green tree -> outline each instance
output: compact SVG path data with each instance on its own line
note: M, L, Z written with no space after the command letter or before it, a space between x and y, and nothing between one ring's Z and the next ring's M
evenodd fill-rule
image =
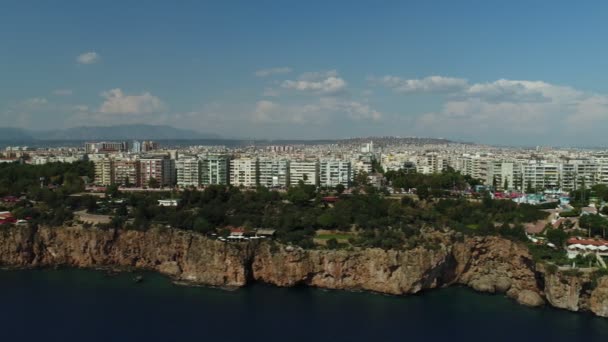
M205 234L208 233L212 232L214 230L213 227L205 218L201 217L197 217L194 221L193 228L194 231Z
M330 238L332 239L327 240L326 243L327 248L332 249L337 249L339 245L338 241L334 238Z
M148 187L151 188L159 188L160 186L160 185L159 181L155 178L150 178L148 182Z
M337 185L336 185L335 189L339 196L340 195L345 191L345 188L343 184L339 184Z
M568 238L568 234L564 231L561 229L549 229L546 234L547 238L547 240L555 245L556 247L561 248L565 245L566 241Z

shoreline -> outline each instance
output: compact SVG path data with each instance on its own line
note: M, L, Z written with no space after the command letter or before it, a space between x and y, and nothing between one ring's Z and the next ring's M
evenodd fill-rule
M392 296L423 295L429 290L463 285L479 293L502 294L520 304L528 306L547 306L579 312L589 311L597 316L608 317L608 276L593 280L597 288L589 289L593 279L588 275L571 276L558 272L550 274L537 265L532 263L527 249L512 241L497 237L473 237L461 242L453 242L449 236L436 235L444 239L440 248L431 250L420 247L409 250L360 249L351 251L341 250L305 250L278 245L272 248L266 243L244 244L227 244L189 232L173 230L152 230L147 232L102 230L78 227L46 228L33 229L18 227L2 231L0 235L0 261L2 270L16 270L65 268L125 273L152 272L168 277L176 286L212 287L232 291L258 283L284 288L302 286L330 290L340 290L352 292L368 292Z

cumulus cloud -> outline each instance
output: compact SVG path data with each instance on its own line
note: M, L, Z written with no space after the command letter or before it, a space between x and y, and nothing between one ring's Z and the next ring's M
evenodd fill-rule
M297 105L284 105L276 102L265 100L261 100L257 102L252 115L252 121L255 123L286 123L304 125L322 125L332 120L349 119L353 121L360 121L364 120L373 121L377 121L382 118L382 114L378 111L372 108L367 104L355 101L346 101L330 97L322 98L317 102Z
M94 64L100 61L101 58L99 54L95 52L87 52L80 54L76 59L77 63L82 64Z
M140 95L126 95L120 88L116 88L101 93L101 96L105 98L105 100L99 109L99 113L116 114L146 114L158 112L164 109L165 105L158 97L154 96L148 92L145 92Z
M371 78L372 82L389 88L396 92L401 93L428 92L452 92L466 89L468 82L466 79L440 76L431 76L420 79L406 79L396 76L389 75L379 78Z
M523 138L527 141L538 139L538 134L546 134L545 138L560 140L584 129L586 130L585 140L600 137L602 131L608 128L605 124L608 118L608 96L581 91L567 86L557 85L541 81L515 80L500 79L492 82L472 84L464 90L457 92L443 104L440 110L420 115L417 120L418 130L449 136L466 135L472 137L487 134L489 139L503 139L512 144Z
M575 100L583 94L570 87L559 86L540 81L511 80L501 79L493 82L473 84L465 92L464 96L479 98L485 101L498 103L501 102L544 102L556 100L562 101L567 100Z
M281 83L281 88L322 95L332 95L340 93L346 89L347 82L339 76L336 70L325 71L307 72L300 75L297 80L286 80Z
M33 97L35 98L30 98L23 101L20 107L35 108L47 105L49 101L45 98L39 97Z

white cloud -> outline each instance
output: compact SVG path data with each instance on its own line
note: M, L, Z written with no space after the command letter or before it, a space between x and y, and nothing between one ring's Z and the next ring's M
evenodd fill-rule
M466 79L440 76L431 76L420 79L406 79L396 76L387 75L378 79L374 78L370 78L372 82L389 88L396 92L401 93L426 92L451 92L463 90L467 88L468 83Z
M298 78L298 80L303 81L318 81L332 77L338 77L338 73L337 70L329 70L325 71L321 71L307 72L301 74Z
M44 106L48 104L48 100L46 98L38 97L33 97L35 98L30 98L23 101L21 105L23 105L20 107L35 108L36 108Z
M100 61L101 57L98 53L94 52L85 52L76 57L76 61L80 64L94 64Z
M292 72L292 69L289 67L274 67L276 68L261 69L254 72L254 75L258 77L266 77L279 74L284 74Z
M252 121L255 123L286 123L304 125L322 125L334 119L340 120L349 119L353 121L360 121L364 120L373 121L377 121L382 118L382 114L378 111L373 109L367 104L354 101L345 101L331 97L322 98L317 102L298 105L283 105L273 101L263 100L257 102L252 115Z
M121 89L117 88L101 93L101 96L105 98L98 112L110 114L147 114L162 111L165 107L162 101L157 97L145 92L140 95L127 95L123 93Z
M501 79L493 82L473 84L465 92L464 96L479 98L488 102L535 102L558 101L563 102L576 100L584 94L569 87L553 85L542 81L511 80Z
M266 97L276 97L280 95L279 91L277 89L266 87L268 88L265 88L262 95Z
M539 140L541 135L555 143L585 130L585 140L600 139L608 121L608 96L582 91L566 86L557 85L541 81L515 80L500 79L492 82L472 84L465 90L456 93L437 111L423 114L417 118L417 128L422 131L449 136L465 136L476 137L485 134L487 139L502 139L515 144L522 139L529 141Z
M338 75L337 71L333 70L328 71L312 72L307 72L300 75L297 80L286 80L282 82L281 87L283 88L323 95L328 95L340 93L347 87L347 82Z
M53 94L57 96L69 96L73 94L73 90L69 89L57 89L53 91Z

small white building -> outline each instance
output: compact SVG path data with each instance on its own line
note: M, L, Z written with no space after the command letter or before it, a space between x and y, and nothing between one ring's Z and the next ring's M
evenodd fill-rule
M170 207L176 207L179 203L179 199L162 199L157 201L159 206Z

